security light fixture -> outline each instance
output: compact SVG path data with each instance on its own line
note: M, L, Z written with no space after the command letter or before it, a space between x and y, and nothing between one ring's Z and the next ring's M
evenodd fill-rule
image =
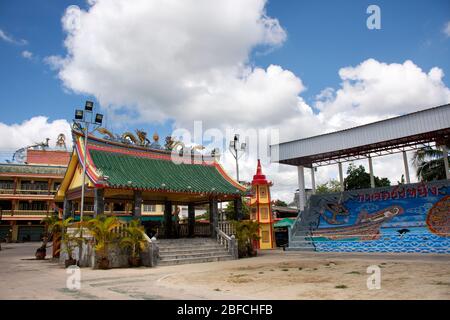
M86 101L85 105L85 109L86 111L90 111L92 112L94 104L92 101Z
M103 116L104 115L97 113L95 117L95 123L101 125L102 123Z
M230 141L229 149L236 161L236 175L238 183L239 181L239 172L238 159L245 153L246 147L246 142L240 143L239 138L239 134L234 134L234 139Z
M78 120L82 120L83 118L83 114L84 116L83 110L77 109L75 112L75 119Z

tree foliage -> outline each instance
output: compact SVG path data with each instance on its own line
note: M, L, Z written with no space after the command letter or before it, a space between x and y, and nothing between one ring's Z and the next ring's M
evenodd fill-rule
M98 215L98 216L88 221L87 225L95 240L95 244L94 248L101 258L108 258L108 254L109 246L112 242L118 238L118 234L113 230L121 224L118 218L113 216L106 217L105 215Z
M126 236L120 239L120 246L124 248L130 248L131 252L131 258L140 258L140 252L145 250L147 244L147 240L145 238L145 228L141 225L139 220L132 220L125 229Z
M238 218L235 211L234 201L230 201L227 206L224 210L225 214L226 214L227 220L238 220ZM247 202L243 198L242 205L242 219L247 220L245 219L249 219L250 215L250 208Z
M444 152L440 149L428 147L424 147L415 151L413 157L413 164L416 169L416 174L417 178L421 181L429 181L446 179L445 168L443 158L444 160ZM447 153L447 158L450 160Z
M351 190L369 188L371 187L370 180L370 174L366 172L364 167L361 165L357 167L357 166L351 163L348 168L347 172L347 176L344 180L344 186L345 190ZM390 186L390 181L386 178L381 178L374 176L375 183L375 187L379 187Z
M286 207L289 205L287 203L281 200L277 199L278 200L273 201L273 205L275 206Z
M319 194L331 193L336 192L340 192L340 182L335 179L332 179L322 184L319 184L316 188L316 193Z
M245 220L241 221L233 221L234 226L236 231L236 235L235 235L238 240L238 247L239 257L255 256L256 252L253 246L253 241L259 240L259 223L249 220Z

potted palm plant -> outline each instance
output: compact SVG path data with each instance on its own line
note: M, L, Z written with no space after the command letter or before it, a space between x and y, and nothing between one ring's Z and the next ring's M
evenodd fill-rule
M41 245L36 251L35 255L36 259L41 260L45 259L46 255L46 250L48 242L52 236L57 230L58 221L59 221L58 217L54 215L47 215L46 217L41 220L41 221L45 226L45 232L43 237L43 241Z
M140 253L146 248L147 242L144 235L145 233L144 227L142 226L138 220L132 220L129 224L125 229L126 236L120 240L120 246L123 248L130 248L130 255L128 261L132 267L136 267L140 266L141 262Z
M61 220L56 223L56 227L61 233L62 237L61 241L64 246L56 251L58 252L62 251L66 252L68 257L65 261L65 266L66 268L71 265L76 265L77 260L73 257L73 253L76 247L80 245L83 240L80 236L79 238L80 229L78 228L72 232L68 232L68 229L72 226L73 222L73 217L66 218L68 219Z
M112 216L107 217L104 215L98 215L98 216L88 221L87 225L93 237L95 242L94 249L98 257L98 267L101 269L108 269L110 265L108 254L111 243L118 238L118 234L113 230L120 225L120 221L116 217Z

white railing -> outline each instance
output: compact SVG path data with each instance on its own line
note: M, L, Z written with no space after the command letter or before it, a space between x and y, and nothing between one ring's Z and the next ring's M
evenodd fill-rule
M237 234L236 233L236 232L234 224L230 221L219 221L218 224L219 229L229 236Z
M235 237L234 235L230 236L229 236L217 227L216 228L217 238L217 242L225 248L234 258L234 259L238 259L238 241Z

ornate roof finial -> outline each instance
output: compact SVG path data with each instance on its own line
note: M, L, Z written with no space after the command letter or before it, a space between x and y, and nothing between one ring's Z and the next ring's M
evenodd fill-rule
M159 136L157 132L156 131L153 135L153 139L157 144L159 140Z

